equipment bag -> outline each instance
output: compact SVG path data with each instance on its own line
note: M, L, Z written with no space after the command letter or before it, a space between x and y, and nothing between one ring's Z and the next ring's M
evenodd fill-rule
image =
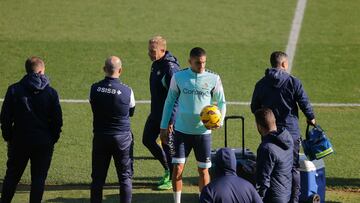
M332 145L330 141L327 137L323 129L318 125L313 126L311 130L310 129L309 130L310 126L308 123L306 130L306 139L302 141L302 144L305 155L307 156L310 161L317 159L317 160L329 155L334 152Z

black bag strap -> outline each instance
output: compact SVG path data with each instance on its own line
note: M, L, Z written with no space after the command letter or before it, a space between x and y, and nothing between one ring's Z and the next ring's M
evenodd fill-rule
M305 136L306 141L307 140L309 140L309 130L310 124L307 124Z
M306 132L305 137L306 135L306 140L307 140L311 139L309 137L309 130L310 124L308 123L306 128ZM313 126L313 127L318 129L319 130L323 132L324 130L320 127L321 126L316 124L311 126Z

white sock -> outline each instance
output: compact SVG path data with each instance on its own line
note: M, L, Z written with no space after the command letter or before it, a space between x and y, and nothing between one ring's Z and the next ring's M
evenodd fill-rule
M173 192L174 202L175 203L181 203L181 191L176 191L178 192Z

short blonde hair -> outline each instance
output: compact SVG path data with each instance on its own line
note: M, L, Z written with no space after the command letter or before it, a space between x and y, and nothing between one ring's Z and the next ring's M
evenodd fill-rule
M166 51L166 39L159 35L153 37L149 40L149 44L156 44L156 45L161 47L165 49Z

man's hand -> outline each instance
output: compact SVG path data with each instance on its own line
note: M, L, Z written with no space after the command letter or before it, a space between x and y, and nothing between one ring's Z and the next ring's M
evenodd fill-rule
M169 129L160 129L160 138L162 143L166 144L168 143L169 135Z
M208 129L209 130L214 130L218 129L222 127L223 126L219 125L209 128L204 125L204 127Z
M311 119L313 120L307 120L307 123L310 125L315 126L316 124L316 123L315 119Z
M168 129L168 135L172 134L174 130L174 128L173 124L169 124Z
M217 126L210 129L212 130L216 130L220 128L221 128L221 126Z

